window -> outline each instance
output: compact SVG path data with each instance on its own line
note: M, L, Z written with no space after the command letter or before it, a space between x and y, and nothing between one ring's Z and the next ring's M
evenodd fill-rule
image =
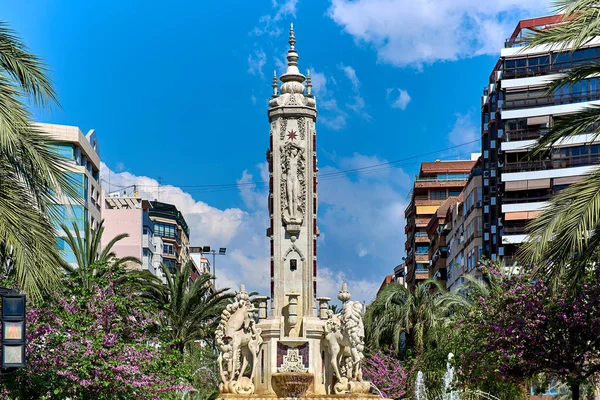
M74 172L67 172L67 180L74 190L78 198L85 199L87 198L88 189L87 186L87 177L83 174L78 173Z
M445 190L434 190L430 191L430 199L435 200L444 200L447 198L447 194Z
M416 254L428 254L428 246L417 246L416 249Z
M155 235L168 238L175 238L177 230L175 226L173 225L161 223L156 223L154 229L154 231Z
M52 150L56 152L59 156L63 157L69 160L74 160L75 158L75 153L73 144L67 143L57 143L52 146Z
M462 190L450 190L449 192L449 196L451 197L455 197L460 195L461 191Z
M291 259L290 262L290 270L292 271L296 271L297 269L297 260L295 259Z
M172 244L163 244L163 254L174 255L174 251L173 246Z

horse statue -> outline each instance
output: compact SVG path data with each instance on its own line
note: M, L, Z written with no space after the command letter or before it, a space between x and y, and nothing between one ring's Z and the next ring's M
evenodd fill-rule
M220 323L216 330L216 341L219 351L218 362L221 381L219 388L221 393L244 394L253 394L255 390L253 380L256 368L259 349L263 341L261 335L261 329L257 327L253 316L256 309L251 302L244 285L241 285L240 291L236 296L236 300L233 304L229 304L222 313ZM249 378L243 374L251 363L251 370Z
M342 313L335 315L330 309L327 314L328 318L325 324L325 346L329 349L331 366L337 379L334 389L335 394L360 393L368 393L371 383L363 381L361 363L364 357L364 326L362 320L362 304L358 301L347 301L350 297L345 282L338 297L343 302Z

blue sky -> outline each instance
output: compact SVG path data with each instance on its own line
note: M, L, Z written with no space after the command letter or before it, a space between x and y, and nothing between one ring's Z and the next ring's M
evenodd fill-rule
M268 252L264 229L268 224L264 187L240 190L233 185L214 191L200 185L245 183L265 180L264 158L269 132L266 110L273 70L283 73L289 23L294 22L301 69L311 69L319 112L317 126L319 167L322 174L411 157L478 139L480 96L503 42L520 19L548 14L548 0L498 0L492 3L476 0L381 0L137 1L80 1L4 0L0 6L1 15L50 66L62 108L34 114L40 121L78 126L84 131L95 129L99 138L104 178L116 186L137 183L148 196L156 197L157 179L161 180L161 200L174 202L183 210L191 224L193 243L228 247L231 254L218 261L223 285L233 285L245 280L252 289L265 290ZM401 262L404 250L403 212L413 176L418 172L419 162L439 158L466 158L478 143L384 168L368 174L341 174L335 179L321 179L319 221L323 234L319 242L320 294L332 295L342 279L354 285L357 298L368 300L385 275Z

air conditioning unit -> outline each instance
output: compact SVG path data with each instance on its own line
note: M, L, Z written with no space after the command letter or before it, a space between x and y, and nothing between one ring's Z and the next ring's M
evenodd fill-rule
M490 224L489 223L485 223L483 224L484 228L484 229L488 229L490 228Z
M488 178L490 174L490 172L488 171L483 171L483 177Z
M481 201L477 201L475 204L475 205L477 208L481 208L482 206L482 201L480 200Z
M483 196L483 201L486 203L488 203L490 198L488 197L490 196L485 195L487 196Z
M497 188L495 186L491 186L493 187L490 187L490 191L491 193L495 193L497 192Z

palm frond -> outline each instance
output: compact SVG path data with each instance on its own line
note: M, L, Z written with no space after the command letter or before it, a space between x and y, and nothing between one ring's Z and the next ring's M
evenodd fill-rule
M600 169L596 168L580 181L561 191L552 198L539 216L530 223L528 227L529 238L523 247L520 257L524 265L534 265L538 272L556 281L561 276L565 273L572 278L579 277L583 273L582 269L590 260L599 238L598 231L600 220Z
M553 50L564 50L570 48L577 49L587 44L596 36L600 36L600 10L596 0L559 0L554 3L555 13L563 16L562 22L550 27L536 32L530 35L528 39L531 46L549 45Z

